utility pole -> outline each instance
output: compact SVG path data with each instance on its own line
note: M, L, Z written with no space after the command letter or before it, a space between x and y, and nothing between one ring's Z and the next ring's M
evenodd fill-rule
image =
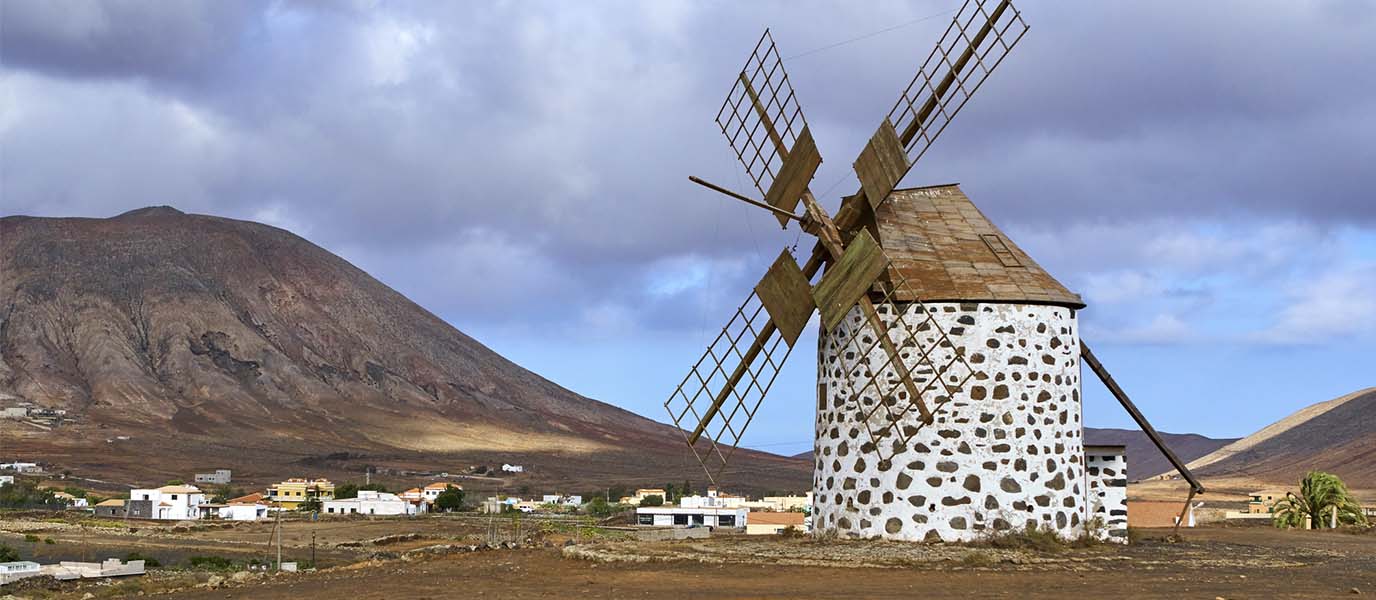
M317 569L318 567L316 564L316 532L312 530L311 539L311 569Z
M277 533L277 545L276 552L277 556L276 559L277 571L281 571L282 555L282 541L281 514L281 510L278 510L277 513L275 529Z

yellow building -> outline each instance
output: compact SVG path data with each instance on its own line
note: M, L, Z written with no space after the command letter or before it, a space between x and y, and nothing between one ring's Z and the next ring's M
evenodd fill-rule
M644 488L642 489L637 489L633 496L625 496L619 499L619 503L630 505L638 505L641 501L650 496L658 496L668 504L668 497L665 489L655 488Z
M269 487L267 495L269 500L284 509L293 510L299 507L308 500L313 499L324 501L333 499L335 487L333 483L325 479L308 480L303 478L292 478Z
M1250 493L1250 498L1248 512L1252 514L1264 514L1273 512L1274 505L1279 501L1285 499L1288 492L1284 490L1261 490Z

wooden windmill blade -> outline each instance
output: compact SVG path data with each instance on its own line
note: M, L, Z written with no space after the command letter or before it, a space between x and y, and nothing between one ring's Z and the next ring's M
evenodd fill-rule
M823 327L833 329L856 308L887 364L894 365L893 380L901 388L891 394L905 401L904 408L919 411L923 423L932 423L933 415L905 357L869 295L888 270L889 260L869 232L862 230L845 237L808 188L821 160L771 34L766 30L739 74L717 116L717 122L756 187L766 197L763 203L729 192L734 197L771 208L784 226L790 218L802 221L804 230L819 237L825 254L813 256L801 269L787 252L782 254L664 406L710 477L715 477L707 462L715 460L721 472L789 354L774 360L781 342L790 349L816 307L821 309ZM826 260L831 264L815 287L809 283ZM804 205L805 217L793 215L800 202ZM706 435L706 448L699 446ZM733 334L733 323L741 326Z
M820 267L820 262L809 262L806 274L787 251L782 253L666 401L666 409L710 479L714 481L734 451L815 308L811 297L809 280ZM696 182L750 203L773 208L782 226L786 224L794 212L821 160L770 32L766 29L738 74L715 119L757 190L766 196L762 203L694 178Z
M906 282L891 278L873 303L880 318L854 319L839 328L830 328L845 345L832 368L848 374L848 406L861 412L870 436L868 448L883 455L886 447L902 448L966 385L974 372L961 354L948 351L953 347L940 323L918 302L901 302L894 300ZM983 0L967 0L853 165L861 184L861 192L842 205L847 229L863 226L854 202L876 207L886 198L1028 29L1010 0L1000 0L988 11ZM916 424L908 415L916 409L923 418ZM899 354L889 350L894 346L903 349ZM923 399L931 394L931 406Z
M985 0L967 0L903 92L854 165L870 205L877 206L925 153L958 113L1029 29L1011 0L997 0L990 10Z
M793 344L811 316L813 305L805 292L799 301L798 283L806 293L808 282L786 250L755 289L739 307L664 404L674 425L684 433L685 441L713 483L726 465L791 352ZM771 314L777 314L778 324Z
M770 31L766 29L731 88L716 117L717 122L757 190L762 194L769 205L790 213L795 210L813 176L822 161ZM778 216L781 225L786 225L787 217Z

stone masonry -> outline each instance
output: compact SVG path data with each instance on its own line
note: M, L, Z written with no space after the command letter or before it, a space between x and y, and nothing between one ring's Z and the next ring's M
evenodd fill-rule
M1127 507L1127 488L1128 480L1125 450L1124 446L1087 446L1085 450L1089 521L1094 525L1089 530L1101 540L1126 544L1128 540Z
M992 532L1020 530L1031 523L1070 539L1084 534L1087 520L1078 333L1075 311L1061 306L1000 303L945 302L917 305L901 319L919 338L917 345L896 340L910 365L921 360L918 348L932 348L930 364L945 365L959 352L968 363L943 371L947 379L972 374L962 390L949 398L930 393L929 404L939 404L933 424L924 424L915 410L900 416L898 427L884 432L885 410L875 411L877 392L856 393L871 368L885 365L884 351L876 348L864 356L874 334L856 308L836 330L823 333L819 342L819 375L814 484L814 528L820 535L917 541L976 540ZM918 307L923 305L949 336L950 344L942 344ZM920 387L936 374L924 366L913 374ZM893 324L892 305L880 305L882 318ZM879 379L898 381L888 368Z

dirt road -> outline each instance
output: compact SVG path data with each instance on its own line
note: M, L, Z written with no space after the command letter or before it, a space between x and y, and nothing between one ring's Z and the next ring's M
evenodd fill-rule
M345 597L360 599L480 597L493 598L577 597L582 598L914 598L1115 598L1324 598L1376 594L1376 536L1256 529L1200 529L1179 544L1150 539L1125 549L1072 550L1019 562L949 561L900 568L855 566L795 566L752 562L752 558L714 547L737 543L723 538L706 542L715 563L676 559L665 562L599 562L566 558L560 550L548 548L459 554L416 562L387 562L362 568L338 569L275 579L243 587L177 592L177 598L252 598L256 600ZM693 544L670 544L691 549ZM754 543L802 543L783 541Z

